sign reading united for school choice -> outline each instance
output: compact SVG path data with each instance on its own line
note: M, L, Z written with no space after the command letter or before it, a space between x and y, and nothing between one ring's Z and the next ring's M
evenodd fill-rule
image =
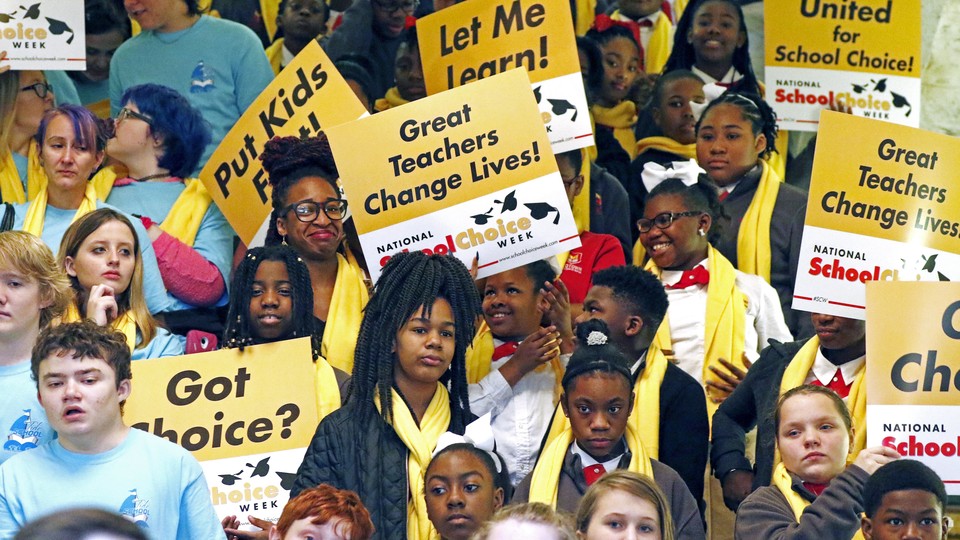
M480 278L575 248L581 244L567 198L525 71L515 70L327 130L371 277L375 280L392 254L410 250L453 254L469 266L479 252ZM370 133L378 133L377 145L369 145Z
M867 308L869 316L866 323L868 368L866 372L867 394L867 446L883 445L895 449L906 458L922 461L936 471L944 481L949 495L960 495L960 361L960 283L877 282L867 285Z
M318 44L312 40L256 99L219 145L198 176L240 238L249 246L271 212L271 188L259 157L265 143L276 136L313 136L330 126L359 118L368 113Z
M960 174L960 139L885 122L827 111L823 115L815 155L792 307L796 309L864 319L864 284L869 281L960 281L960 188L956 181Z
M293 480L318 423L314 366L309 337L237 349L228 349L179 357L137 361L132 364L134 389L125 406L125 419L132 426L165 438L189 450L202 466L218 516L236 515L243 519L250 513L276 522L288 498Z
M915 127L919 125L921 88L921 0L769 0L764 3L766 100L775 108L781 130L816 131L820 112L832 103L851 107L855 115L894 122Z
M84 0L0 0L0 51L7 51L6 64L14 70L86 70Z
M516 68L527 69L542 119L555 154L594 145L593 135L581 73L569 0L513 0L504 2L463 2L430 15L416 22L426 87L431 95Z

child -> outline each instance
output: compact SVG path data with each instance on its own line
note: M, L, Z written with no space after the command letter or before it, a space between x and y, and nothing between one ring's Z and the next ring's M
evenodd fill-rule
M865 540L890 540L914 537L926 540L946 540L951 525L950 518L946 516L947 496L943 482L929 467L918 461L903 459L891 462L881 467L868 479L863 491L865 513L861 520L861 530Z
M375 531L369 513L356 494L350 491L337 489L328 485L322 485L315 488L307 489L288 501L276 525L270 528L269 540L295 540L312 538L334 540L369 540Z
M411 28L404 36L398 49L394 68L396 85L388 90L383 98L376 100L374 109L379 112L427 97L424 79L423 68L420 57L417 35L415 28Z
M642 538L652 540L674 540L675 536L673 522L665 495L652 478L624 470L617 470L607 473L588 488L577 509L575 520L578 536L581 540L604 540L633 532L633 538Z
M366 308L358 341L348 404L326 417L320 424L299 469L291 494L295 496L305 489L323 483L357 492L370 513L379 537L384 539L429 538L437 534L428 518L424 495L424 473L440 435L449 430L460 434L471 419L464 360L478 314L479 300L475 285L466 268L455 257L414 252L394 255L387 263Z
M639 46L633 33L623 26L614 25L607 27L594 27L585 36L595 41L600 47L603 57L604 76L603 81L595 96L596 101L591 108L597 131L611 133L631 160L636 156L636 139L634 128L638 118L636 104L631 98L642 72L642 63ZM604 161L598 158L597 163L604 167ZM597 149L601 156L607 153L602 149Z
M852 538L860 528L860 514L865 510L860 495L867 478L883 465L900 457L896 450L882 446L863 449L851 465L847 467L847 459L854 432L848 408L834 391L820 386L804 385L788 391L780 398L774 417L778 448L783 461L776 466L773 477L773 485L761 487L744 500L737 513L735 537L743 540L760 538L774 540L824 538Z
M574 512L587 487L609 470L627 469L653 478L666 494L675 521L677 538L702 539L704 534L697 504L679 475L668 467L646 455L638 434L628 424L634 398L630 363L608 340L606 324L598 320L589 320L577 326L577 338L581 345L571 358L563 378L563 393L559 401L564 413L569 420L569 428L547 443L540 453L535 469L520 484L515 495L515 501L536 501L554 505L559 511Z
M499 511L473 536L472 540L509 540L520 538L527 540L573 540L577 538L567 516L555 511L548 505L541 503L528 503L507 506Z
M608 17L614 21L626 23L637 37L637 41L641 47L643 62L643 72L650 74L660 74L670 55L673 43L673 25L669 16L661 10L662 4L654 0L620 0L616 3L620 6ZM601 15L596 18L600 19L606 15Z
M87 318L102 326L109 326L123 333L126 338L134 360L184 355L185 340L182 336L174 335L159 326L147 308L143 293L143 262L138 238L131 222L123 214L108 208L102 208L85 215L72 224L63 237L57 259L68 274L76 296L75 301L68 305L63 321L72 322Z
M288 64L313 40L321 38L325 32L329 10L327 3L323 0L282 0L279 5L276 25L282 36L276 39L265 51L274 73L278 74Z
M31 522L24 526L15 536L13 540L94 540L108 538L112 540L149 540L145 531L128 519L118 514L99 509L81 508L56 512Z

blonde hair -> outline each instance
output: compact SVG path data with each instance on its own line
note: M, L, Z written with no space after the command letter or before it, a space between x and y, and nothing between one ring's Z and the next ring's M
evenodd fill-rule
M0 233L0 268L14 269L28 279L37 282L40 294L41 302L50 304L40 309L40 329L44 328L52 321L62 315L74 294L67 275L62 266L58 264L49 248L37 236L21 231L8 231Z
M4 73L0 73L0 154L10 152L9 145L11 132L15 117L16 102L19 92L19 72L11 70Z
M131 310L139 333L136 345L139 348L150 342L155 336L158 324L149 311L143 292L143 269L142 252L137 233L129 219L118 211L108 208L101 208L82 216L68 228L62 239L58 255L58 264L64 269L66 257L75 258L84 240L105 224L112 221L117 221L125 225L130 231L134 240L135 264L131 281L126 291L117 295L118 317ZM84 315L86 292L76 277L71 276L69 279L76 294L75 303L79 312Z
M674 540L675 534L675 529L666 496L652 478L627 470L616 470L605 474L587 489L579 504L575 518L577 532L586 533L601 497L613 491L622 491L651 503L656 507L659 519L661 540Z
M480 527L471 538L471 540L486 540L496 525L512 520L549 526L555 530L558 540L576 540L575 532L568 516L558 513L549 505L538 502L518 504L506 506L494 514L494 516Z

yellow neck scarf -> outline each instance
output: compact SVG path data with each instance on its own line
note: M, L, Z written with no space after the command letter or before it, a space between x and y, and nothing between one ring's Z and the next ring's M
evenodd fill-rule
M98 199L105 202L111 192L115 182L119 178L126 176L127 172L125 166L118 164L114 164L109 166L101 168L90 180L95 187Z
M696 143L686 144L682 144L671 138L663 136L656 136L654 137L647 137L637 142L637 155L640 155L647 150L659 150L671 153L689 159L696 159Z
M596 0L576 0L576 15L574 23L576 36L583 36L589 30L593 23L595 18L596 4Z
M556 508L560 478L565 457L574 441L574 437L571 429L567 428L544 447L533 471L530 485L529 502L542 502ZM652 466L639 436L628 422L625 435L628 447L632 454L628 470L653 478Z
M631 160L636 157L636 140L633 128L638 119L636 104L628 99L623 101L610 109L597 104L593 105L591 109L596 124L612 128L614 136L619 143L630 156Z
M321 354L332 366L352 374L354 352L362 318L362 311L369 298L369 294L359 269L349 264L345 258L338 253L338 266L337 275L322 339Z
M422 419L418 425L408 406L396 391L392 389L392 402L393 428L409 451L407 462L407 476L410 490L407 508L407 537L413 539L438 539L439 535L428 518L424 493L424 474L430 461L438 439L449 428L451 417L449 395L444 385L438 383L436 391ZM375 404L380 411L379 397L375 395Z
M279 0L259 0L261 18L266 30L268 39L273 40L277 32L277 20L279 13Z
M279 74L281 70L281 64L283 56L284 38L279 38L265 49L265 53L270 63L275 75Z
M189 179L185 181L186 186L174 203L163 222L158 226L164 231L189 246L193 246L201 223L212 201L211 197L202 182L197 179Z
M121 315L112 322L111 327L116 330L124 334L126 341L131 352L139 345L147 345L145 344L137 343L138 339L137 336L138 332L137 325L130 310ZM68 303L65 313L60 319L62 323L67 323L76 322L82 320L76 305L76 300Z
M110 100L108 98L83 105L92 112L99 118L105 120L110 119L111 115Z
M866 361L856 372L847 401L854 423L855 430L854 439L848 458L848 464L852 463L861 450L865 449L866 439L866 394L865 371ZM803 385L814 364L819 347L819 338L815 335L800 349L787 366L781 380L780 389L780 395L793 388ZM781 463L779 448L775 454L774 464Z
M374 107L375 111L381 112L407 103L409 102L400 95L397 86L389 88L384 97L376 100Z
M39 161L39 155L36 141L31 141L29 146L28 163L27 194L24 193L23 183L19 175L12 153L8 150L3 150L2 164L0 162L0 196L4 202L19 204L32 200L46 188L47 178L44 170Z
M782 181L766 162L761 161L762 172L756 192L741 222L738 234L737 250L738 268L745 273L758 275L769 283L770 279L771 253L770 234L771 218Z
M494 348L493 336L485 320L480 322L471 346L466 352L467 379L469 384L476 384L490 373ZM563 366L557 357L548 364L553 370L555 378L554 400L558 399L561 392L561 382L563 375ZM537 367L535 371L540 372L548 368L545 364Z
M784 496L794 513L795 519L799 523L803 510L811 504L792 488L792 479L782 463L778 463L775 468L773 474L773 483ZM851 540L863 540L862 532L858 529Z
M652 29L649 42L644 50L644 72L650 74L659 74L664 68L672 50L674 27L668 16L660 11ZM636 21L621 14L618 8L611 15L611 19L619 21L632 22Z
M707 305L705 317L704 356L702 382L716 379L709 367L725 371L725 367L719 363L719 359L724 359L745 371L743 356L745 340L746 310L747 298L735 285L736 272L731 263L712 246L708 246L708 261L710 280L707 290ZM668 318L665 317L657 332L654 343L660 350L673 350ZM706 387L708 415L711 419L718 406L710 397L713 391L710 387ZM651 260L646 268L659 276L662 271Z
M341 402L341 396L335 373L332 367L324 358L320 357L315 362L315 378L317 390L317 402L318 420L322 420L327 415L340 408Z
M46 211L48 203L48 192L44 188L29 205L25 218L23 230L32 234L38 237L42 236ZM72 220L75 221L86 214L95 210L97 197L96 189L93 183L88 182L85 191L84 196Z

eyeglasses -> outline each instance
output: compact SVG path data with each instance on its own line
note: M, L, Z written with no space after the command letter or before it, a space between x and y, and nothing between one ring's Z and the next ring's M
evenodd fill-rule
M310 200L299 201L290 205L285 209L284 214L292 210L299 221L307 223L312 222L317 219L321 210L331 220L339 221L345 217L347 208L347 201L342 199L328 199L326 202L320 203Z
M398 2L385 2L378 0L372 0L373 5L391 15L397 11L402 11L408 14L413 13L419 4L419 0L405 0Z
M583 179L583 175L581 174L568 179L561 176L562 181L565 187L568 188L575 184L579 181Z
M667 212L656 215L653 219L642 218L638 219L636 223L638 228L641 233L646 233L650 231L654 225L660 229L665 229L669 227L676 218L698 216L703 214L703 212L697 211L689 211L685 212Z
M129 118L132 118L140 120L148 124L148 125L152 125L152 118L124 107L120 111L116 118L115 123L119 123Z
M38 82L31 85L24 87L19 90L22 92L32 90L40 99L46 98L47 94L53 92L53 86L45 82Z

